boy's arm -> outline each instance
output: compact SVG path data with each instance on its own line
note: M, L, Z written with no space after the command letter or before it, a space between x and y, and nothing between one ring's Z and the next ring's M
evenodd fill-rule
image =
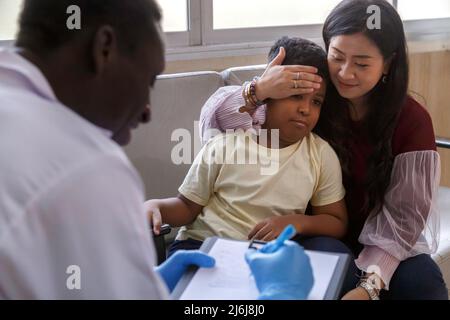
M177 197L173 198L160 199L150 200L145 203L146 209L149 215L149 219L153 226L153 232L157 235L159 234L162 223L167 223L172 226L177 227L189 224L193 222L204 207L196 203L179 194Z
M200 151L197 155L182 184L179 189L179 195L175 198L171 198L156 200L150 200L145 203L146 209L150 221L153 225L153 232L158 236L162 222L170 224L175 227L182 226L192 223L207 204L212 194L215 182L221 166L216 160L216 148L221 148L226 140L221 136L209 141Z
M258 239L268 241L275 239L288 224L293 224L298 232L304 235L315 236L320 235L340 238L344 236L347 228L347 212L344 198L345 196L345 190L342 184L342 175L339 160L331 147L328 144L322 147L321 158L321 164L318 185L310 200L312 207L312 215L296 214L281 216L275 216L267 219L259 223L252 229L248 235L249 239Z
M276 216L266 219L255 226L249 233L248 238L269 241L274 240L288 224L294 225L298 233L307 236L328 236L338 238L344 237L347 227L347 214L345 200L341 200L327 205L319 206L312 206L312 215L298 214L293 214L282 216Z
M340 238L345 235L347 228L347 211L345 201L345 190L342 181L342 173L339 160L333 149L327 144L321 148L320 159L321 164L319 176L318 185L310 200L312 208L312 215L305 217L305 234L324 235Z
M346 234L348 220L346 207L344 199L324 206L312 206L312 216L304 216L303 225L300 225L298 230L303 234L308 235L323 235L337 238L341 238Z

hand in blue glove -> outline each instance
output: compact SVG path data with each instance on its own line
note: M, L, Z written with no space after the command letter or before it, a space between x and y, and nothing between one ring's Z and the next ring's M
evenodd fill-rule
M259 299L282 300L306 299L313 285L314 280L309 257L305 253L303 248L295 242L289 241L285 241L283 245L274 252L270 253L264 253L259 250L249 249L246 253L245 257L253 275L260 293Z
M215 263L215 259L212 257L198 250L180 250L173 255L159 266L155 267L155 271L157 271L163 279L168 287L170 292L174 289L176 285L188 267L192 265L205 268L210 268L214 267Z

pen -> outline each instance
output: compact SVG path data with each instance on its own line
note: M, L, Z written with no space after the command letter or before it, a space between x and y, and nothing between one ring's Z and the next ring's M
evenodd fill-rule
M290 239L291 238L296 234L296 230L294 226L291 224L285 228L282 232L275 240L270 242L261 248L260 251L264 253L272 253L276 251L283 245L285 241Z

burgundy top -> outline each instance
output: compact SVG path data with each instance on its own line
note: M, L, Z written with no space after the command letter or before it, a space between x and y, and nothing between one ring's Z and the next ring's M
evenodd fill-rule
M348 208L349 224L349 229L344 241L357 253L362 249L362 245L357 241L367 217L362 210L365 196L364 183L367 172L369 160L373 148L370 144L367 136L359 122L354 122L352 126L353 137L355 137L351 143L352 156L350 162L350 168L352 175L351 180L347 189L346 201ZM403 107L398 120L397 126L394 132L392 140L392 151L394 157L400 154L415 151L433 150L436 151L435 137L431 119L425 108L412 98L408 97Z

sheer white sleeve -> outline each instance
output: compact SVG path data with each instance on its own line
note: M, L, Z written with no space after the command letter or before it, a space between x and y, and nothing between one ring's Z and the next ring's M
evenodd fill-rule
M394 259L399 262L411 257L424 253L429 254L437 252L439 237L439 214L437 206L437 198L440 176L440 157L436 151L417 151L401 154L396 157L393 166L390 185L386 193L384 203L380 211L371 213L367 219L358 241L366 246L356 262L359 268L368 272L369 267L377 267L383 269L383 264L394 266ZM389 281L396 267L388 271L380 270L381 275L385 283ZM390 260L390 263L381 263L386 260Z
M384 250L400 260L404 260L410 257L423 253L431 254L437 251L439 235L439 218L437 206L437 198L440 176L440 161L439 154L434 151L417 151L398 155L394 162L390 186L387 191L381 212L369 216L361 233L359 240L363 245L374 245Z

